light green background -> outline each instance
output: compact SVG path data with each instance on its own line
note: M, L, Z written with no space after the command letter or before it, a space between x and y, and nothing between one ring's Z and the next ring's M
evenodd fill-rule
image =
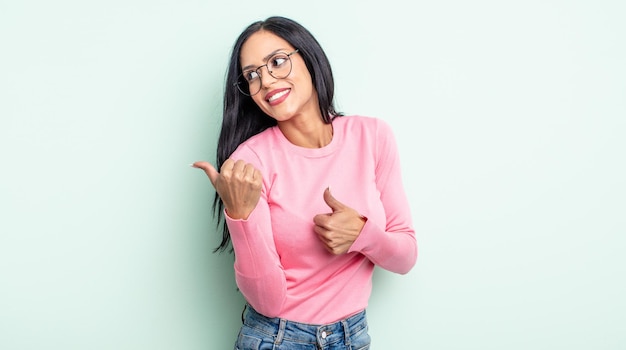
M224 73L232 43L246 24L275 13L292 17L311 29L328 53L336 75L337 101L342 112L378 116L391 124L396 133L420 248L417 266L405 277L378 269L369 311L373 349L535 349L626 349L626 162L626 7L624 1L329 1L299 2L140 0L88 1L0 0L0 349L186 349L231 349L238 329L243 301L234 284L231 255L210 253L218 241L210 208L213 192L205 175L187 165L198 159L213 160L219 124Z

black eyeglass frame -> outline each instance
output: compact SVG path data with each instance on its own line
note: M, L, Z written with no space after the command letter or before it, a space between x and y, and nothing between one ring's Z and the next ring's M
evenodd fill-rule
M260 66L253 70L253 71L257 73L259 77L259 81L261 82L260 88L256 92L252 94L245 92L241 85L242 84L250 85L246 80L242 78L245 71L238 75L237 81L233 84L237 89L241 93L246 96L253 96L261 91L262 83L262 76L259 72L261 68L266 67L269 74L276 79L283 79L287 77L291 72L293 68L293 64L291 61L291 56L294 54L299 52L299 49L296 49L290 53L278 52L269 57L266 63ZM280 54L286 55L286 56L289 61L290 67L289 71L286 75L282 77L278 77L274 76L268 66L268 63L271 59Z

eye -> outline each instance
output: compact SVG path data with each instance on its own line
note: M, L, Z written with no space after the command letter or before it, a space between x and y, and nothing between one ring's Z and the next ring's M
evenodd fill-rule
M275 67L279 67L285 63L288 59L288 58L286 55L282 54L274 56L273 56L268 63L272 66Z
M242 74L243 78L248 82L251 82L259 78L259 77L258 73L254 70L247 70L249 71L244 71Z

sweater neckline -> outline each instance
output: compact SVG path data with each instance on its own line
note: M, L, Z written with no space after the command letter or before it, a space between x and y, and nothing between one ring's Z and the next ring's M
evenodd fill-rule
M314 158L318 158L327 156L335 152L335 151L340 145L342 133L340 129L342 123L336 121L342 118L334 118L332 122L333 130L333 135L331 141L326 146L319 148L309 148L296 145L290 142L276 125L272 129L275 139L279 142L280 146L292 152L305 157Z

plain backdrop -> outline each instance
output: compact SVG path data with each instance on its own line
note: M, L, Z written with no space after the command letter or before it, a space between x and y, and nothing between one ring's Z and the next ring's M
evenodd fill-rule
M232 255L211 253L219 241L211 208L214 192L205 174L187 165L195 160L213 160L219 126L225 71L233 41L249 23L276 14L294 18L312 31L328 54L336 77L336 101L341 112L379 117L392 125L400 149L405 187L410 199L420 251L417 266L404 277L377 269L369 311L373 349L508 349L626 349L626 163L626 4L621 0L553 1L332 1L296 2L149 0L80 1L0 0L0 349L116 349L233 349L244 301L234 284Z

